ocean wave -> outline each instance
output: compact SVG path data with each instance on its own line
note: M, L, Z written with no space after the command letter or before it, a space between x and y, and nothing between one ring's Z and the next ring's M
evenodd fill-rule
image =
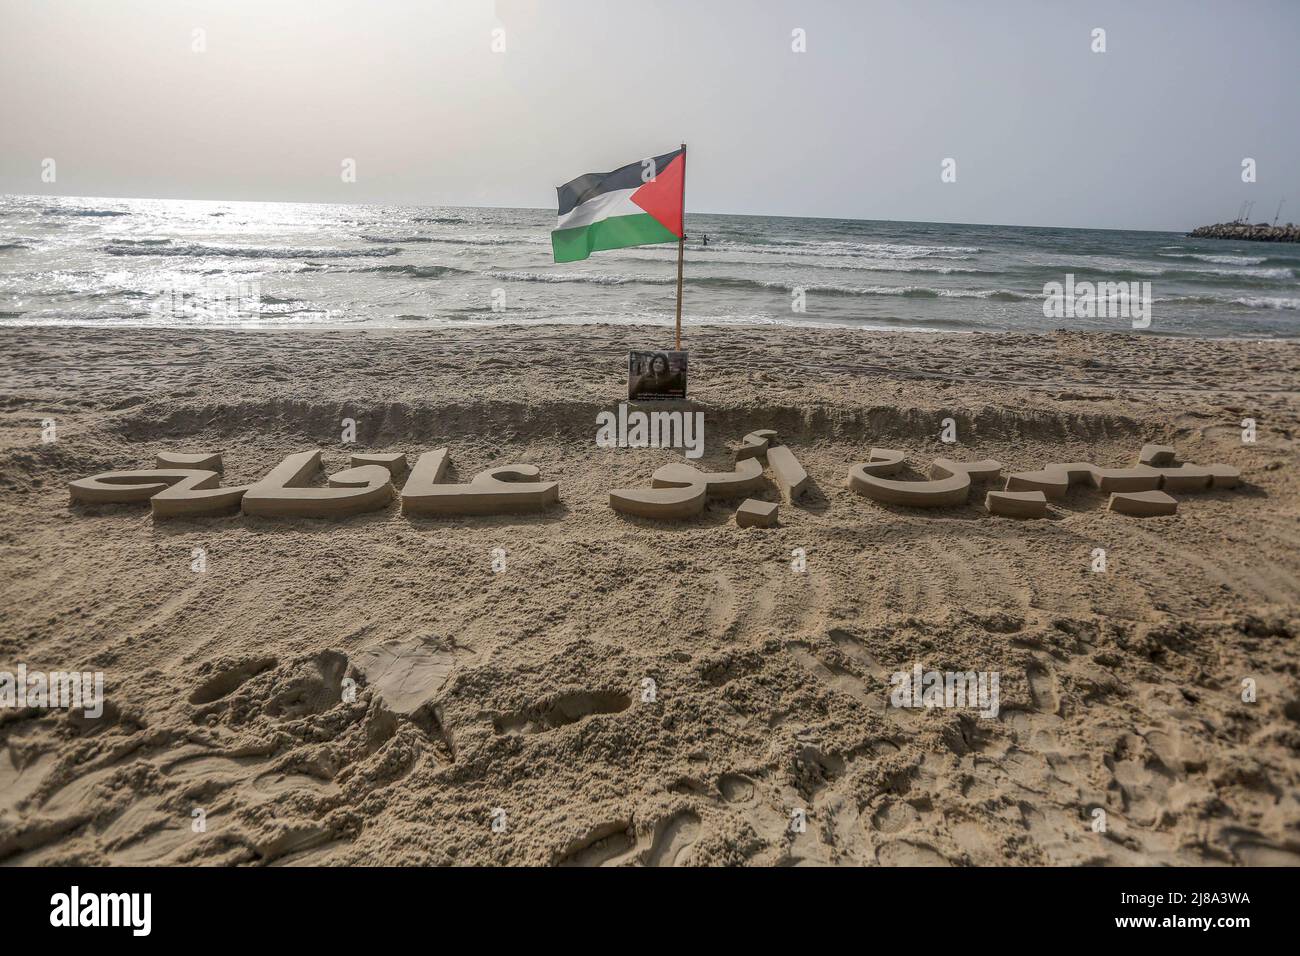
M47 207L41 212L47 216L99 217L115 217L130 216L131 212L114 210L80 209L71 209L55 207Z
M1286 310L1300 309L1300 298L1264 296L1244 296L1229 298L1207 295L1187 295L1183 296L1156 297L1151 301L1158 304L1224 306L1235 305L1253 309Z
M847 264L828 262L793 262L789 264L800 268L841 271L919 273L928 273L940 275L969 274L1000 275L1003 270L988 270L974 267L932 264L926 260L899 260L862 260ZM673 256L659 256L618 253L607 255L608 259L621 262L644 262L665 263L675 258L675 251ZM765 263L741 257L720 257L708 256L707 265L748 265L769 268L776 263Z
M851 294L893 295L911 298L943 298L976 299L1004 302L1017 302L1041 299L1043 295L1002 289L971 290L965 289L935 289L924 287L907 286L909 287L872 287L856 290L851 290ZM821 291L813 288L808 291Z
M1219 297L1208 295L1187 295L1183 296L1170 296L1166 297L1156 296L1151 299L1154 304L1196 305L1216 305L1221 306L1229 304L1230 300L1226 300Z
M549 236L541 237L532 237L528 236L514 237L486 236L458 236L454 237L426 237L425 242L469 246L552 245Z
M654 275L642 275L550 272L544 273L521 271L508 271L494 270L483 273L486 277L511 281L551 283L586 283L598 285L613 285L636 284L660 285L675 284L677 279ZM692 278L692 284L699 284L702 280Z
M107 254L121 256L213 257L293 259L302 258L345 258L387 256L397 254L400 250L396 248L360 249L330 249L263 247L230 247L195 244L140 247L127 241L113 241L103 248Z
M1291 279L1296 278L1296 270L1289 268L1246 268L1237 270L1227 269L1209 269L1193 271L1186 273L1190 276L1198 275L1211 275L1232 278ZM1179 274L1177 271L1169 274Z
M842 296L890 296L914 298L967 298L1009 302L1041 299L1041 294L1004 289L950 289L919 286L848 286L715 276L691 277L690 286L701 287L758 290L778 290L788 293L799 287L808 293ZM598 285L614 285L639 284L664 286L677 284L675 276L556 272L498 271L484 272L487 277L512 281L552 283L586 283Z
M358 268L349 271L359 273L383 273L408 276L423 279L436 279L456 275L474 275L471 271L449 266L437 265L420 265L406 264L404 265L388 265Z
M683 323L688 327L731 326L772 326L806 328L833 328L906 332L968 332L975 331L961 324L942 320L877 318L870 320L832 320L768 314L741 315L697 313ZM522 317L512 310L509 314L478 318L442 315L427 317L432 324L446 324L455 327L486 327L538 325L635 327L640 326L671 327L673 321L670 315L659 313L610 314L606 313L578 314L532 317ZM410 319L426 317L403 316L398 318Z
M762 255L824 256L879 259L943 259L968 260L984 250L978 247L954 246L936 246L890 243L868 243L830 240L820 241L787 240L770 244L749 243L720 239L710 246L700 247L700 251L715 249L722 251L738 251Z
M1235 304L1242 305L1250 308L1284 310L1293 310L1300 309L1300 298L1247 296L1230 300Z
M1029 277L1040 276L1052 281L1063 281L1066 274L1073 274L1076 282L1083 281L1096 282L1146 280L1164 278L1195 283L1230 285L1252 280L1278 281L1296 278L1296 270L1286 267L1258 268L1217 268L1189 266L1145 266L1131 261L1115 261L1104 265L1078 261L1064 265L1051 265L1040 262L1008 265L1003 271L1007 274L1014 274L1023 281L1029 281Z
M1263 264L1267 257L1242 256L1238 255L1222 255L1191 253L1157 253L1157 255L1170 258L1191 259L1214 264L1237 265L1256 265Z
M399 237L388 237L363 235L358 237L361 241L382 244L427 243L437 241L434 237L411 235Z
M412 217L409 221L418 223L439 224L463 224L469 221L461 217L449 216L451 217Z
M9 243L0 243L0 251L8 251L26 249L32 248L29 244L22 242L13 242Z

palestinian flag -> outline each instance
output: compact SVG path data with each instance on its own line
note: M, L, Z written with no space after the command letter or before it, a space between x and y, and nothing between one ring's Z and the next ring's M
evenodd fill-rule
M552 238L555 263L586 259L594 251L674 241L683 236L685 148L646 160L633 163L608 173L590 173L558 187L558 220Z

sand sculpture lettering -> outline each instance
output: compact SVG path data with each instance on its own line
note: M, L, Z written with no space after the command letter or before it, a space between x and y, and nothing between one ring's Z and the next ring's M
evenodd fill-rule
M1088 484L1103 492L1110 492L1109 511L1140 517L1176 514L1177 501L1170 493L1188 493L1235 487L1240 483L1240 470L1222 463L1203 467L1192 463L1177 463L1174 447L1148 444L1141 449L1136 465L1126 468L1110 468L1084 462L1052 463L1037 471L1011 473L1002 490L988 490L984 504L991 514L1017 518L1046 518L1048 499L1061 499L1073 485ZM1003 465L993 460L963 463L940 457L931 465L929 481L894 480L888 477L900 471L905 457L901 451L873 448L868 461L850 466L846 485L858 494L885 503L915 507L955 507L966 503L972 481L997 479Z
M407 473L407 460L404 454L352 454L347 469L328 475L324 488L312 485L323 470L320 450L290 454L259 481L243 486L219 486L223 463L220 453L196 454L160 453L153 469L107 472L69 483L72 501L85 504L150 503L154 518L212 516L236 509L250 515L284 518L302 517L337 518L382 509L397 495L393 482ZM542 482L534 465L508 465L489 468L462 485L444 481L450 458L446 448L421 455L400 493L404 515L485 515L540 511L558 501L558 482Z
M542 482L537 466L516 464L494 467L478 473L466 484L447 484L443 478L450 459L446 448L421 455L402 492L403 514L426 515L482 515L539 511L558 501L558 482Z
M380 509L392 500L394 493L390 468L380 464L360 464L354 459L348 469L329 475L327 488L310 487L308 483L319 476L323 469L320 450L290 455L261 480L250 486L243 496L241 507L245 514L273 517L335 517L352 515Z
M1003 466L992 459L963 464L946 458L938 458L931 464L929 481L898 480L886 477L897 473L902 467L905 456L901 451L873 448L868 462L856 464L850 467L847 482L849 488L859 494L881 502L912 507L952 507L966 503L972 480L987 480L997 476Z
M352 453L348 468L328 475L321 487L322 454L318 449L289 455L260 480L245 485L222 486L223 461L221 453L158 453L152 469L112 471L69 482L72 501L87 504L149 503L155 519L217 515L237 508L250 515L277 518L337 518L383 509L399 496L393 483L406 476L400 495L403 514L417 516L486 515L539 512L559 501L558 481L542 481L537 466L513 464L488 468L462 484L447 481L450 453L445 447L421 455L409 473L406 455L398 453ZM1205 466L1178 461L1173 447L1147 444L1132 467L1105 467L1086 462L1050 463L1038 470L1009 473L1002 489L988 489L984 505L991 514L1015 518L1047 518L1047 501L1063 498L1072 486L1087 485L1109 494L1109 511L1141 517L1177 514L1178 500L1172 495L1238 487L1242 476L1237 468L1223 464ZM650 488L616 488L609 493L609 506L620 513L657 520L681 520L701 514L708 499L744 499L734 517L739 527L772 527L778 524L778 504L748 497L762 488L767 467L787 504L794 504L811 485L808 473L774 430L764 429L745 434L730 472L704 472L687 463L664 464L653 473ZM901 450L871 448L868 461L850 466L845 484L857 494L886 504L919 508L959 507L967 503L973 483L997 480L1004 466L995 460L964 462L942 457L931 463L928 480L897 479L906 457Z
M689 465L677 463L662 466L653 473L651 488L614 489L610 493L609 506L620 513L658 520L677 520L701 514L708 498L732 498L746 495L762 487L764 466L769 466L786 502L791 504L806 491L811 479L787 446L781 445L777 431L765 429L746 434L741 445L735 452L735 466L731 472L702 472ZM740 527L772 527L777 523L778 505L747 497L735 515Z
M767 502L751 498L745 500L738 509L736 515L736 524L741 527L772 527L777 524L778 506L775 502Z

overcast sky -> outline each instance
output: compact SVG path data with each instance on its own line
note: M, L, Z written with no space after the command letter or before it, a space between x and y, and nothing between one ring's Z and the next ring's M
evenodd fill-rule
M0 0L0 193L185 198L555 206L555 184L689 144L687 211L1176 230L1233 217L1243 199L1256 199L1253 220L1272 220L1278 199L1287 197L1281 220L1300 220L1300 0L1152 0L1148 2L749 0ZM1241 162L1256 159L1257 183L1242 183ZM943 159L956 161L956 183L941 182ZM42 161L56 162L57 182L41 182ZM356 160L356 182L342 182L343 160ZM1105 29L1106 53L1094 53L1092 31ZM791 50L795 29L806 32L806 53Z

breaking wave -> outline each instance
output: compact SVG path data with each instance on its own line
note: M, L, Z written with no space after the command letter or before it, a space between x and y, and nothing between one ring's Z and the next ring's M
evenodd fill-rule
M1213 264L1236 265L1259 265L1267 261L1267 257L1262 257L1234 255L1224 255L1189 253L1171 253L1159 252L1159 256L1170 258L1191 259Z
M438 241L435 237L412 235L397 237L389 237L361 235L359 239L365 242L380 244L426 243Z
M787 293L799 287L808 293L841 296L892 296L912 298L967 298L1009 302L1041 299L1042 295L1005 289L949 289L918 286L850 286L713 276L709 277L694 277L689 281L692 287L759 290L779 290ZM491 271L484 274L488 277L510 281L553 283L588 283L598 285L625 285L629 284L676 285L674 276L559 272Z
M103 248L107 254L121 256L219 257L290 259L306 258L313 259L370 257L396 255L399 248L353 249L213 246L195 243L142 246L129 240L124 241L114 240Z
M1243 305L1249 308L1284 310L1293 310L1300 309L1300 298L1281 297L1248 296L1232 299L1233 304Z
M43 215L50 216L93 217L119 217L130 216L131 212L114 210L83 209L52 207L46 207L43 211Z
M1263 296L1244 296L1229 298L1206 295L1187 295L1183 296L1157 297L1151 300L1156 303L1165 303L1178 305L1239 306L1251 309L1272 310L1291 310L1300 309L1300 298Z
M937 246L890 243L866 243L846 241L815 241L789 240L767 244L746 243L722 239L699 250L703 252L714 249L730 252L734 251L763 255L826 256L878 259L944 259L967 260L984 250L978 247L956 246Z
M471 271L449 266L404 264L406 265L388 265L357 268L348 271L363 273L382 273L407 276L423 279L436 279L459 275L474 275Z

